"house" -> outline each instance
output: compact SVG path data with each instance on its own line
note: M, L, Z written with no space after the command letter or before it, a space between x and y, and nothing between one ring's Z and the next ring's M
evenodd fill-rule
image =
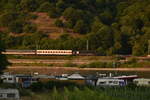
M85 81L87 85L96 86L96 83L98 79L98 77L94 75L88 75L85 80Z
M0 76L0 77L3 81L3 83L16 83L16 79L14 75L4 74Z
M31 84L37 82L38 80L39 79L32 77L34 76L28 75L16 75L16 83L23 85L21 86L25 88L30 87Z
M124 80L126 84L134 83L133 82L133 80L139 77L136 75L124 75L120 76L116 76L112 78Z
M3 100L19 100L20 99L19 92L17 89L0 89L0 100L2 99Z
M150 79L138 78L136 79L134 79L133 82L138 86L150 86Z

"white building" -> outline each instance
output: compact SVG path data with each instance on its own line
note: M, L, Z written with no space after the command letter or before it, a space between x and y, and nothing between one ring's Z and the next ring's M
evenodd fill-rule
M19 91L16 89L0 89L0 100L2 99L3 100L19 100L20 96L19 95Z
M150 86L150 79L138 78L139 79L134 79L133 82L138 86Z
M15 83L16 81L16 77L14 75L4 74L5 75L1 75L0 77L3 81L5 83Z

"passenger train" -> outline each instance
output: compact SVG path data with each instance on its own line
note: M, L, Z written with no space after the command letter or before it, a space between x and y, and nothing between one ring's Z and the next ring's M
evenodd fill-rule
M7 50L4 52L2 52L2 54L11 55L63 55L61 56L66 55L82 55L84 54L79 51L67 50ZM86 53L86 55L92 55L90 53Z

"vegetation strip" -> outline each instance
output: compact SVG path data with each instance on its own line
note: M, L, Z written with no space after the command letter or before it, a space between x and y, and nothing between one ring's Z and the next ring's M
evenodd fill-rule
M23 66L19 66L15 67L11 66L7 68L12 70L15 69L44 69L42 70L46 69L49 70L53 69L57 69L72 70L90 70L93 71L91 70L104 71L150 71L150 68L84 68L70 67L49 67L43 66L43 67L29 66L31 67Z

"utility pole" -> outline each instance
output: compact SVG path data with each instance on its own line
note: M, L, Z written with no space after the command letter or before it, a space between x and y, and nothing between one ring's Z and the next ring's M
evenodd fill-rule
M148 40L148 55L150 58L150 40Z
M87 40L86 50L89 51L89 41Z

